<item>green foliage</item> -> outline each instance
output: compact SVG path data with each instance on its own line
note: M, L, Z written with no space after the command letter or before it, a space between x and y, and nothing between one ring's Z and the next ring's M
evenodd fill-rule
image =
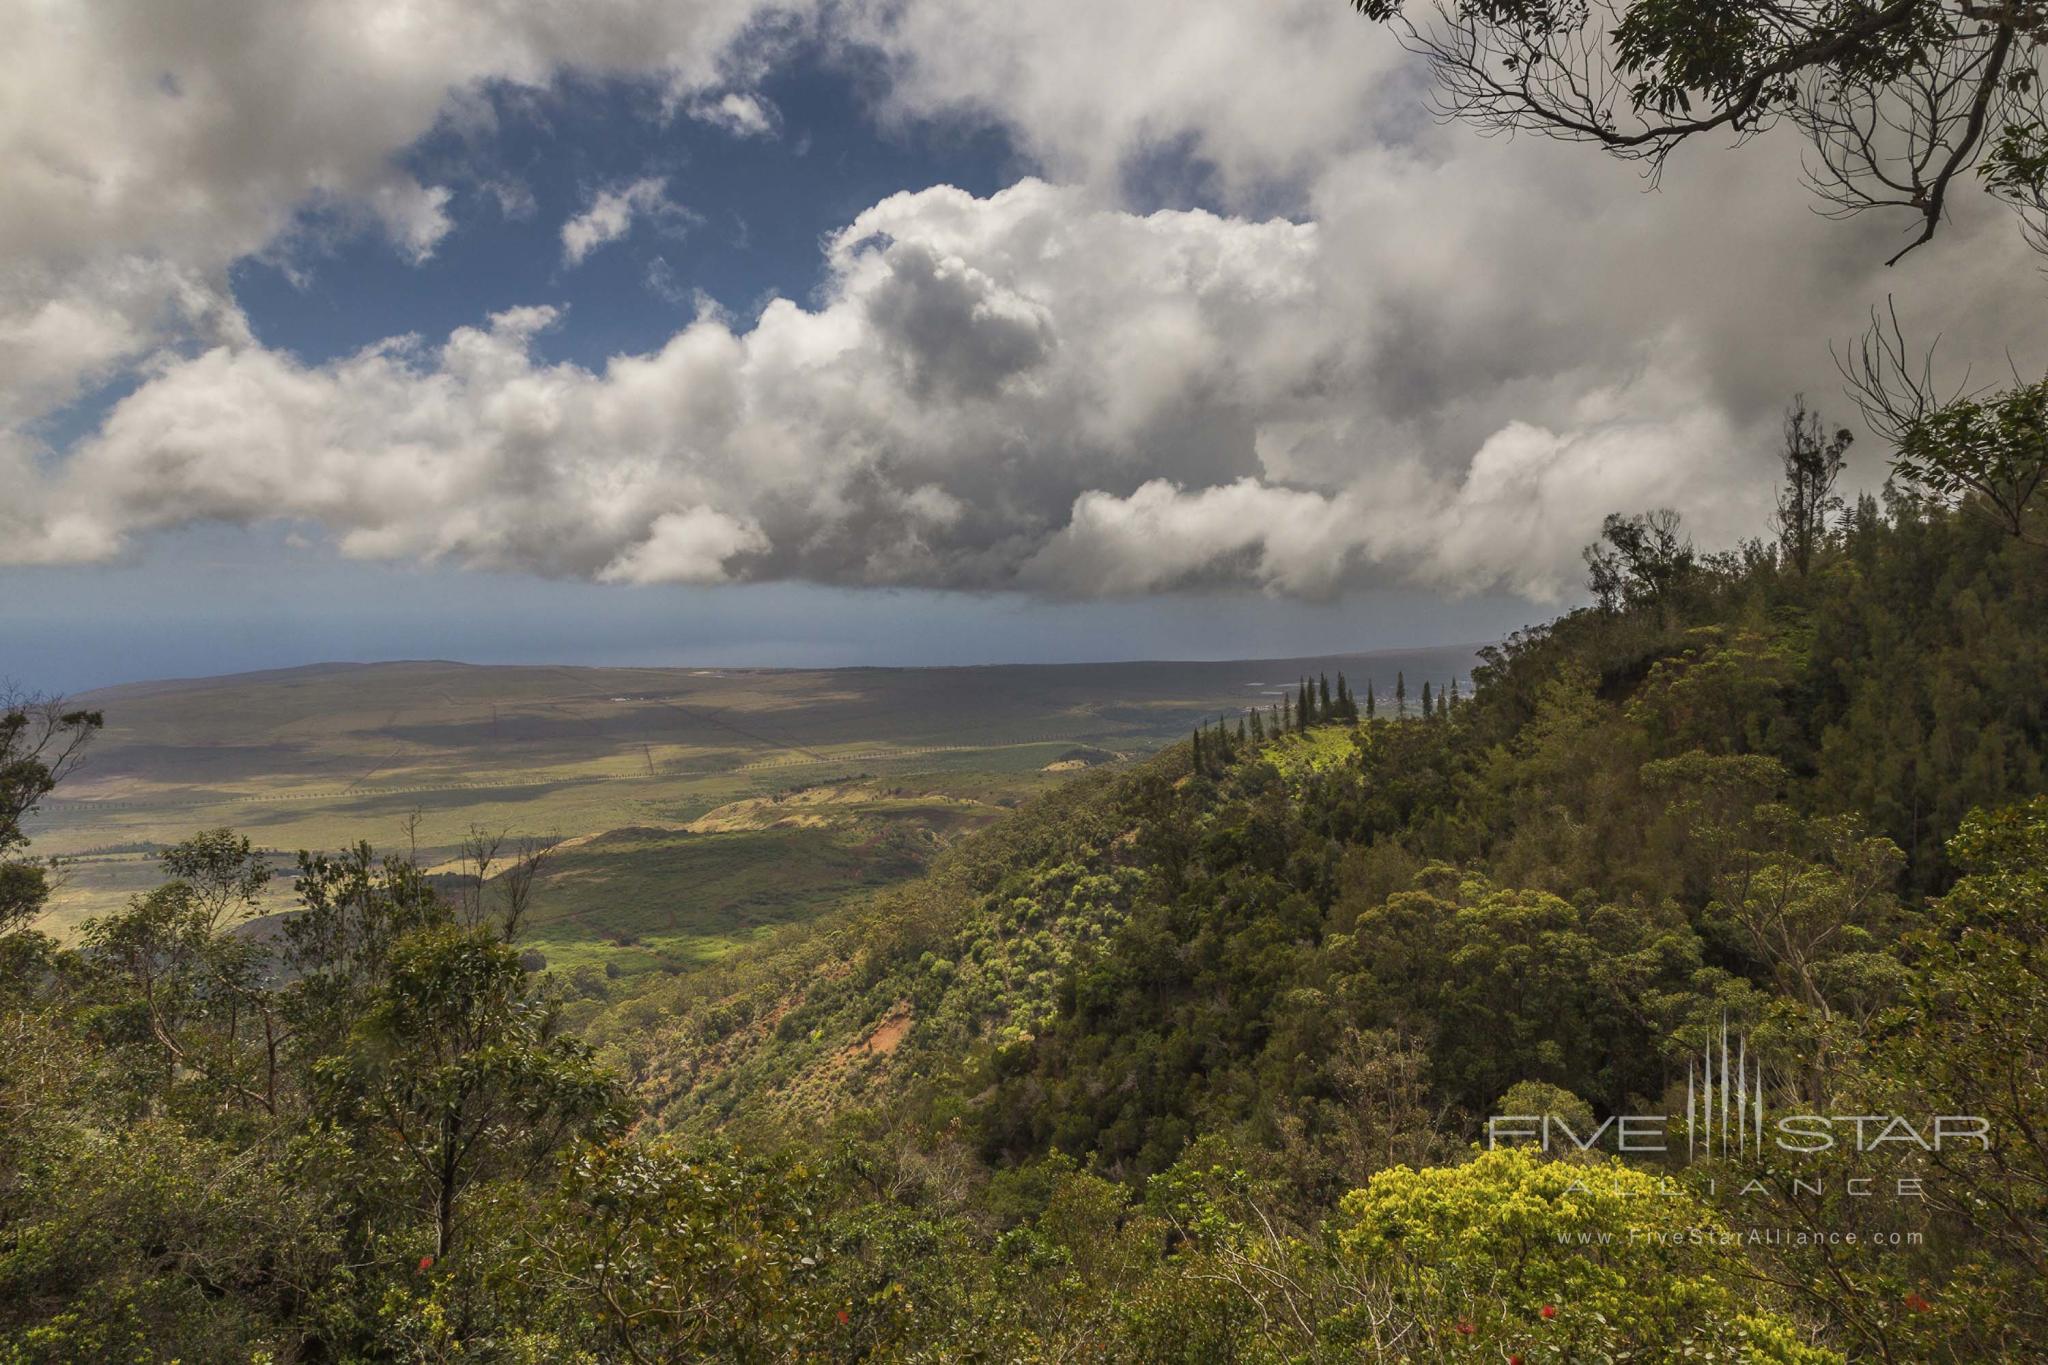
M2030 515L2048 477L2048 377L2030 384L2020 384L1987 397L1962 397L1930 408L1905 425L1893 465L1903 480L1937 498L1963 501L1966 508L1985 511L2007 533L2024 538L2030 534Z
M1343 1201L1342 1252L1368 1273L1386 1275L1397 1287L1404 1327L1419 1339L1395 1346L1385 1324L1361 1313L1354 1316L1361 1344L1408 1359L1557 1361L1655 1359L1794 1362L1818 1365L1841 1357L1797 1344L1797 1327L1783 1316L1761 1309L1739 1253L1720 1241L1730 1234L1712 1213L1689 1197L1663 1188L1656 1177L1611 1161L1592 1165L1542 1161L1522 1148L1481 1153L1462 1165L1385 1171Z
M1815 522L1810 557L1699 555L1664 521L1624 522L1610 545L1611 600L1490 650L1472 697L1430 685L1427 723L1355 709L1347 679L1300 681L1276 725L1215 726L1143 763L1092 771L936 855L929 872L810 924L777 927L694 971L608 982L594 965L548 977L509 935L520 918L366 846L300 859L292 909L275 916L262 853L221 829L165 851L162 883L94 922L73 949L13 933L0 1009L0 1360L152 1359L1429 1361L2035 1359L2048 1347L2038 1287L2048 1241L2045 962L2048 597L2030 547L1963 513L1899 498ZM1492 1113L1550 1116L1585 1134L1621 1113L1680 1113L1691 1059L1732 1026L1782 1105L1823 1112L1983 1115L1996 1143L1707 1158L1684 1176L1618 1156L1472 1150ZM1762 1219L1930 1235L1838 1251L1728 1235ZM1849 1178L1923 1180L1927 1199L1876 1208L1846 1191ZM61 763L16 784L32 806Z
M50 891L44 869L20 855L27 841L21 824L80 757L88 740L104 724L100 712L68 709L56 699L23 696L0 692L0 951L14 951L10 941L39 913Z

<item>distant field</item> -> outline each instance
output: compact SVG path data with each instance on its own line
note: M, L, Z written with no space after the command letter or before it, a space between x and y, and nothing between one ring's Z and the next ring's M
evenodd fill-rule
M297 849L334 849L358 840L442 863L473 827L567 840L537 898L530 938L551 965L623 972L685 967L839 897L914 874L936 847L1081 767L1135 757L1181 737L1199 720L1271 703L1304 672L1374 681L1384 696L1399 669L1411 689L1469 675L1472 651L1453 649L1289 660L819 671L482 667L439 662L339 665L109 688L76 699L105 711L108 724L82 767L30 825L36 851L68 859L64 883L42 927L61 935L155 881L153 850L207 827L234 826L274 853L282 871ZM289 903L289 878L279 878L277 904Z

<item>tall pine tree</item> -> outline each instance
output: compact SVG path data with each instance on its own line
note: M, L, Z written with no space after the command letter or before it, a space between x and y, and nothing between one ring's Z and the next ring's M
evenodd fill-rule
M1405 676L1403 672L1397 671L1397 680L1395 689L1396 713L1397 718L1405 718L1406 693L1405 684Z
M1365 713L1368 719L1375 717L1376 713L1376 700L1373 680L1369 679L1365 707Z
M1430 682L1425 680L1422 687L1421 698L1421 708L1423 719L1433 718L1434 711L1432 700L1432 691Z

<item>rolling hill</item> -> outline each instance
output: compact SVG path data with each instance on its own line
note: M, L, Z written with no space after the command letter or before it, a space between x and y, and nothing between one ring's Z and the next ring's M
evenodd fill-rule
M1343 673L1387 692L1399 672L1411 685L1468 675L1474 651L1460 648L1274 660L839 670L674 669L475 666L449 662L337 663L224 677L129 684L77 697L108 717L87 762L35 820L36 847L67 859L67 874L43 926L60 934L154 881L153 851L204 827L230 826L250 835L285 873L297 849L334 849L362 839L449 871L473 828L561 841L536 901L530 937L551 964L623 972L691 966L846 895L913 876L939 847L1083 768L1128 762L1186 734L1197 721L1276 701L1302 675ZM273 895L284 905L290 878L278 876Z

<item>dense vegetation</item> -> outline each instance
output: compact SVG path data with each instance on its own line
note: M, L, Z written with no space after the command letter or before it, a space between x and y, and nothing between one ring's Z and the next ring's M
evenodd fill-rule
M20 823L97 717L16 706L0 760L7 914L0 971L0 1360L711 1359L1536 1360L2030 1360L2048 1352L2048 935L2048 583L2040 547L1989 518L1909 496L1803 510L1794 468L1785 536L1716 556L1695 552L1672 517L1615 518L1590 558L1598 604L1492 650L1471 694L1398 705L1305 683L1282 717L1234 718L1134 769L1090 773L944 853L927 876L678 977L568 987L521 964L525 894L501 880L451 889L367 849L300 860L296 911L270 936L236 931L266 874L243 839L215 830L163 855L165 883L63 949L25 928L45 878L20 852ZM1983 1116L1995 1141L1663 1158L1486 1145L1489 1114L1553 1116L1581 1134L1616 1114L1686 1114L1689 1064L1729 1029L1779 1112Z

